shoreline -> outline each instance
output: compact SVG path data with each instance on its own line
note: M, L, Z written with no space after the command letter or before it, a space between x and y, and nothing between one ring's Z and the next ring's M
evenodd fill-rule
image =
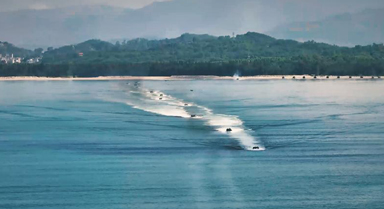
M365 76L362 78L359 76L352 76L352 79L348 76L340 76L340 79L336 76L329 76L329 78L326 76L319 76L315 77L310 75L291 75L285 76L266 75L262 76L249 76L241 77L219 76L111 76L89 77L32 77L27 76L7 77L0 77L0 81L107 81L130 80L137 80L160 81L171 81L194 80L251 80L313 80L371 80L373 79L378 80L383 78L378 76L371 77L373 76Z

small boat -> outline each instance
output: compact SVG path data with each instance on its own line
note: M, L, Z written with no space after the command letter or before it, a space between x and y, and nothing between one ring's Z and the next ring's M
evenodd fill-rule
M231 128L227 128L226 131L227 132L232 132L232 129Z
M197 116L195 115L191 115L191 118L195 118Z
M259 150L261 148L257 146L256 146L251 149L255 150Z
M183 104L186 106L188 106L188 104Z

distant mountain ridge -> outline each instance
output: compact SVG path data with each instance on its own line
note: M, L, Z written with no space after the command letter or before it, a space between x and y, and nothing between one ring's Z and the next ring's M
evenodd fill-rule
M323 42L347 46L364 45L375 43L384 43L384 8L380 8L378 9L369 9L358 13L352 14L348 13L340 15L333 16L320 21L298 22L280 26L268 33L277 38L291 39L303 41L313 40Z
M123 9L107 6L81 6L79 7L72 7L52 9L42 10L25 10L13 12L6 12L0 13L0 28L2 29L0 35L0 40L5 40L23 47L34 48L42 46L46 47L50 46L57 47L72 43L76 43L93 38L100 38L99 33L104 30L104 25L126 12L132 11L129 9Z
M344 10L352 12L367 8L374 8L384 4L382 0L372 0L366 1L362 5L360 0L349 0L346 8L344 0L271 0L267 1L263 0L175 0L155 3L140 9L133 10L108 6L79 6L63 8L40 10L28 10L0 13L0 39L25 47L32 49L39 47L45 48L49 46L58 47L63 45L79 43L85 40L93 39L112 40L128 40L142 37L169 38L177 37L184 33L190 33L201 34L206 33L218 36L222 35L241 34L250 31L257 31L264 34L279 25L284 25L292 22L313 21L326 18L327 16L337 14ZM281 38L290 38L287 33L287 37L277 36ZM366 39L372 42L377 39ZM286 33L277 33L284 35Z

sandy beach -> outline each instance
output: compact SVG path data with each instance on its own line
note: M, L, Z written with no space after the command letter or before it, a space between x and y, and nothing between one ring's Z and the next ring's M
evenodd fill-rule
M167 76L169 77L161 76L114 76L92 77L81 77L83 78L75 77L21 77L0 77L0 81L97 81L120 80L153 80L151 81L160 80L158 81L165 80L284 80L282 79L291 80L340 80L346 80L355 79L359 80L364 79L366 80L371 79L381 79L381 77L376 76L374 77L370 76L366 76L362 78L359 76L352 76L351 78L348 76L340 76L339 78L336 76L319 76L315 77L310 75L300 75L278 76L273 75L269 76L260 76L238 77L231 77L209 76Z

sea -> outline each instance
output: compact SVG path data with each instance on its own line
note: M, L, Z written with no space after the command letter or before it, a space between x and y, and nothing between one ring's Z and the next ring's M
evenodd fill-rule
M246 208L269 209L384 209L384 80L241 80L186 79L181 80L75 81L0 81L0 209L149 209L239 209Z

